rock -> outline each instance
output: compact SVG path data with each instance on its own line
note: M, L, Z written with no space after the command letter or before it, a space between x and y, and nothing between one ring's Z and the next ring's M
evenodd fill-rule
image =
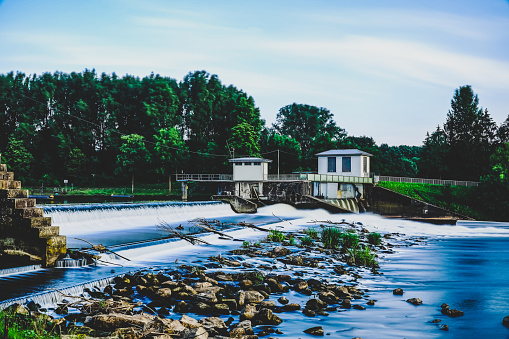
M192 285L192 286L197 293L202 292L209 289L210 287L214 286L212 283L208 282L197 282ZM162 284L161 288L163 286Z
M317 310L315 311L316 315L327 316L329 316L329 312L328 314L325 310Z
M247 320L251 320L255 315L257 311L255 306L251 304L247 304L245 308L242 311L239 318L241 320L239 321Z
M185 302L183 301L179 301L175 306L173 310L173 312L178 313L188 313L190 309L189 305Z
M327 303L328 304L335 304L337 303L339 299L333 292L329 291L323 291L318 294L319 299Z
M208 332L203 327L199 327L197 328L187 329L182 332L180 338L185 339L208 339L209 337Z
M275 307L275 301L263 300L260 304L260 308L265 308L274 309Z
M182 315L182 316L179 321L185 327L190 329L199 327L202 325L196 320L186 315Z
M448 325L444 324L440 326L439 329L444 331L448 331L449 329Z
M155 298L167 301L173 299L171 298L172 292L173 291L169 288L160 288L155 294Z
M177 282L174 282L170 280L164 281L166 282L161 283L160 287L163 288L168 288L173 289L177 288L178 284Z
M277 246L272 249L272 254L277 257L284 256L285 256L291 253L291 250L290 250L286 248L281 246Z
M6 308L5 311L6 313L17 314L29 315L29 310L25 307L22 305L15 303Z
M351 308L351 300L349 299L344 299L342 303L341 304L341 308L347 309Z
M160 315L169 315L170 313L170 312L167 308L163 306L164 307L162 307L156 312Z
M364 306L356 304L355 306L354 304L352 308L354 309L361 310L365 310L366 308Z
M303 331L305 333L316 336L324 336L324 331L322 327L321 326L317 326L315 327L309 328Z
M316 315L314 311L306 308L301 312L305 315L309 317L315 317L315 315Z
M465 312L454 309L449 309L445 314L449 316L450 317L454 317L452 318L463 316Z
M307 289L308 287L308 283L305 281L300 281L294 285L293 288L293 289L297 291L301 291Z
M420 305L422 304L422 300L418 298L411 298L406 300L407 302L412 304L415 305Z
M244 301L246 304L249 303L253 303L257 304L264 300L265 298L263 294L258 291L244 291Z
M195 313L200 314L205 314L210 313L210 305L207 304L203 302L198 302L197 304L193 306L193 309Z
M114 313L109 314L104 314L96 315L87 319L85 322L85 325L94 329L104 331L108 331L110 332L118 328L129 327L144 327L155 319L155 316L143 313L142 314L130 315Z
M181 321L169 319L156 317L142 329L146 332L151 332L166 333L170 334L177 335L181 334L186 328L182 325Z
M212 328L213 329L220 333L224 333L226 331L227 327L223 320L217 317L210 317L202 319L198 322L209 332Z
M283 285L276 280L271 278L269 279L266 280L266 281L272 293L278 293L283 291Z
M337 297L342 298L351 298L351 294L349 290L344 286L336 286L333 290L333 291Z
M254 333L251 322L250 320L245 320L243 321L242 321L233 328L230 332L230 337L237 338L244 337L242 336L249 335L253 335Z
M308 300L306 304L306 308L312 310L322 309L327 307L327 304L323 301L319 299L313 299L315 298Z
M276 315L275 315L272 310L264 308L263 308L255 314L255 315L252 319L252 324L257 325L279 325L282 321L283 320Z
M292 303L283 306L282 309L284 312L300 310L299 309L302 307L298 304L296 303Z
M430 322L432 323L440 323L441 321L441 319L435 319Z
M509 316L507 316L503 318L502 324L507 327L509 327Z
M396 295L403 295L404 291L403 293L403 289L399 288L397 288L393 290L393 294Z
M282 296L283 297L278 298L278 302L284 305L285 305L289 303L289 301L286 297Z
M216 303L218 304L214 304L211 308L211 313L213 314L217 314L226 315L230 314L230 310L229 306L225 303Z
M217 281L233 281L232 277L230 275L222 274L217 274L219 275L215 275L217 276L215 277Z
M369 300L367 303L367 305L374 306L376 301L377 300Z
M253 287L253 282L251 280L247 279L240 281L239 285L242 290L248 290Z
M216 294L212 291L205 291L207 292L202 292L195 295L194 298L199 301L209 303L217 303L218 301Z

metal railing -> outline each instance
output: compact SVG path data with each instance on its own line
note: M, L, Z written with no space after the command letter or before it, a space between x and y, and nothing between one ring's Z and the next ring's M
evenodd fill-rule
M270 174L267 176L267 180L272 181L276 181L280 180L284 181L299 180L307 180L306 175L306 174Z
M303 176L307 176L307 180L317 182L327 182L332 183L336 182L341 183L364 183L368 184L373 182L373 179L369 177L344 176L340 175L317 174L316 174L302 174Z
M179 181L233 181L233 175L231 174L177 174L176 176L176 180Z
M446 185L459 186L478 186L480 182L466 181L447 180L437 179L427 179L419 178L401 177L383 176L379 176L375 175L374 178L375 183L378 183L380 181L399 182L408 183L427 184L438 185L443 185L448 186Z

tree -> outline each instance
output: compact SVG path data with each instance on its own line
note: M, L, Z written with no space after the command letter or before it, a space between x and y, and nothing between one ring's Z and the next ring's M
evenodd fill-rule
M444 133L449 149L446 159L446 164L449 169L451 177L458 179L471 180L479 180L479 178L490 170L489 159L495 140L497 127L489 115L487 110L479 107L479 101L478 97L472 90L471 86L463 86L456 90L453 98L451 101L451 110L448 111L446 123L444 125Z
M299 144L303 158L303 168L316 167L316 160L313 153L317 153L339 145L342 140L346 135L345 131L337 126L333 118L333 114L325 108L320 108L313 106L293 103L280 109L273 127L279 134L284 135L296 140Z
M431 135L428 133L423 143L422 154L419 164L419 175L426 178L445 178L448 174L447 161L446 161L449 150L449 146L447 143L444 131L438 125L437 128Z
M121 138L123 142L120 148L120 153L117 157L117 163L119 172L126 172L132 175L132 193L134 193L134 183L135 173L140 171L143 168L147 166L150 161L150 156L145 146L144 137L136 134L130 134L132 135L122 136Z
M158 134L154 135L154 139L156 143L154 150L156 155L156 162L159 166L158 172L168 175L169 190L169 194L171 194L171 176L172 170L176 170L179 167L183 167L182 163L188 157L187 148L178 130L174 127L169 129L160 129Z
M231 132L231 136L229 140L229 146L235 149L235 152L240 155L255 156L259 155L260 150L259 143L260 135L256 129L248 123L243 122L232 128Z
M28 178L33 160L33 156L32 155L23 144L23 141L12 138L9 140L5 154L5 161L9 166L11 171L14 171L19 178L24 181Z
M260 138L260 143L261 151L264 157L273 160L273 164L270 168L271 173L276 173L277 169L281 173L290 173L296 171L303 170L300 166L301 156L301 152L300 147L297 141L285 135L280 134L272 128L265 128L261 131Z
M500 143L501 141L502 145L504 143L508 143L509 141L509 115L507 118L501 125L498 129L497 134Z

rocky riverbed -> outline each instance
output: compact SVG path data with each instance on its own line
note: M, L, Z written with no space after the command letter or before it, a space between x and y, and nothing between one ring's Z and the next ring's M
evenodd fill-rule
M173 268L148 268L116 277L113 283L103 288L90 289L80 296L69 296L60 304L44 309L33 303L25 306L13 305L8 311L33 317L45 322L48 330L66 336L136 338L273 338L286 335L278 326L290 318L301 317L316 319L314 326L304 328L302 335L324 336L334 329L320 326L321 318L327 317L334 312L368 312L377 306L377 300L370 297L370 291L360 285L358 279L381 275L377 262L392 253L394 248L424 242L423 238L406 237L400 234L384 234L379 244L370 240L369 233L362 224L341 223L337 225L317 225L317 231L333 226L357 238L358 244L347 246L346 240L336 245L328 246L317 239L309 242L309 234L299 233L287 233L278 241L273 241L275 232L262 241L252 243L246 242L239 248L187 264L180 265L176 262ZM452 310L445 303L442 307L442 313L453 317L462 315L460 311ZM407 302L417 306L423 302L418 298L409 298ZM447 326L437 321L437 330L448 330ZM362 252L373 260L359 260ZM391 293L402 296L403 290L396 289Z

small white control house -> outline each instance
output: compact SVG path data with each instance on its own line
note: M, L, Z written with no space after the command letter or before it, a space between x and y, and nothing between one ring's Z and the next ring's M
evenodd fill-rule
M356 179L348 180L343 177L349 177L368 178L370 171L370 158L372 155L357 149L345 149L341 150L337 149L323 152L316 154L318 158L318 175L327 175L327 182L314 182L314 196L322 196L327 199L337 199L354 198L359 195L363 195L363 187L362 183L356 183Z
M272 160L254 157L241 158L229 159L229 163L233 163L233 178L235 189L235 195L245 198L249 198L253 195L250 193L259 194L263 191L263 182L268 180L268 165Z

